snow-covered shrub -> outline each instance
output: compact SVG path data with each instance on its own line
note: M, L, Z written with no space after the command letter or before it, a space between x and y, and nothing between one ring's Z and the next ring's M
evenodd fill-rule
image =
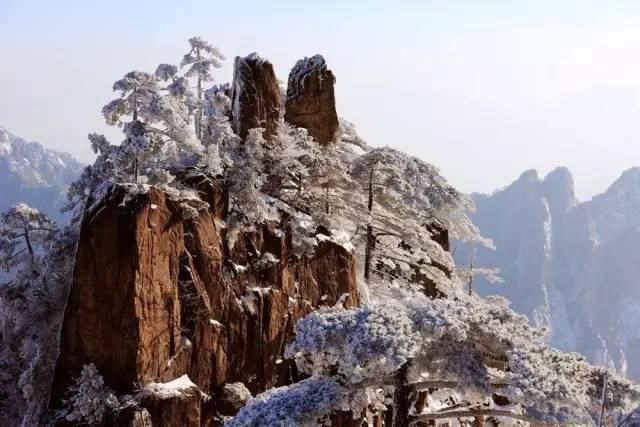
M74 384L69 388L69 397L65 402L65 419L72 422L90 425L96 425L101 423L106 413L118 407L119 405L118 399L112 390L105 385L103 378L99 373L94 364L89 364L83 366L80 376L74 380Z
M265 141L262 135L262 129L251 129L244 143L236 143L231 152L233 166L229 171L227 177L227 183L232 201L232 209L246 217L250 224L259 223L271 217L270 209L260 191L265 181L263 161L263 149Z
M13 207L0 214L0 270L10 271L29 266L37 270L37 264L46 253L53 237L58 230L57 225L47 215L24 203L18 203Z
M304 426L316 426L318 419L331 412L340 405L344 390L335 380L325 377L312 377L292 385L271 389L250 400L235 417L225 424L226 427L270 426L277 427Z
M299 369L308 374L322 374L326 375L336 371L345 382L358 383L370 378L386 378L415 356L418 346L417 335L412 333L413 325L406 313L391 306L376 305L350 310L335 309L314 312L298 322L295 330L297 339L286 349L286 355L295 359Z

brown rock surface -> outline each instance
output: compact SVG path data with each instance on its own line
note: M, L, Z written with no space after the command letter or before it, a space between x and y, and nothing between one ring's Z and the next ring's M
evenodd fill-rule
M180 314L177 287L179 257L183 250L183 224L175 219L179 214L161 191L153 190L122 206L125 195L124 189L115 189L111 198L95 216L85 219L78 248L72 288L67 302L60 343L61 355L58 360L53 394L58 396L80 372L83 365L93 362L117 392L129 392L133 383L167 378L166 362L180 341Z
M141 404L150 414L151 425L154 427L172 427L176 426L185 427L199 427L201 424L201 397L199 393L189 393L184 395L174 396L150 396L144 399Z
M450 251L449 233L446 227L439 221L435 219L428 222L425 226L426 230L428 231L434 241L440 245L442 249L448 252Z
M231 98L232 102L232 121L234 132L244 139L252 128L265 128L264 138L269 139L276 133L280 111L281 95L272 64L268 61L260 57L255 52L245 57L235 57L233 82Z
M226 194L213 180L193 179L192 183L211 207L193 219L183 220L179 203L153 187L147 193L128 197L124 188L115 187L108 198L82 224L72 287L65 314L51 400L53 406L59 405L65 392L84 364L94 363L109 386L119 393L132 393L135 383L165 382L186 374L204 392L213 396L227 383L243 382L254 395L272 386L290 383L297 375L294 367L281 359L286 344L292 339L295 322L321 304L334 305L343 294L348 294L345 306L359 304L353 255L337 244L323 241L313 256L300 258L291 255L291 235L286 225L266 224L251 233L240 234L232 248L226 243L226 230L221 226L225 213L220 211ZM153 420L177 418L164 426L189 425L178 402L165 411L161 405L144 405ZM201 424L210 424L217 411L203 407Z
M286 98L285 119L290 124L307 129L309 133L321 144L327 144L333 141L338 127L338 118L336 110L334 88L335 78L331 70L327 68L324 58L320 54L298 61L289 74Z

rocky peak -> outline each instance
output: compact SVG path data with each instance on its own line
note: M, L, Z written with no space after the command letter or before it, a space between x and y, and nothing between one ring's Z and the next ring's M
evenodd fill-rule
M547 200L553 217L558 218L567 214L576 206L577 202L575 195L573 178L569 170L565 167L559 167L547 174L542 183L543 193Z
M537 185L540 181L538 171L534 169L530 169L522 173L509 187L532 186Z
M339 124L335 105L335 97L334 90L335 78L332 71L328 69L325 59L320 55L316 55L310 58L306 57L298 61L289 74L286 98L285 120L292 125L306 128L313 137L321 144L327 144L333 141Z
M618 179L610 185L605 192L596 196L580 205L586 211L593 224L593 229L599 241L615 238L629 227L640 227L640 168L635 167L624 171Z
M554 218L564 217L578 204L575 197L573 177L566 167L559 167L549 172L542 180L537 170L532 169L524 172L511 184L504 189L495 193L491 197L503 200L515 209L519 209L524 206L537 206L546 205ZM480 204L487 199L480 196L474 196Z
M231 97L232 101L232 121L234 130L241 138L245 138L249 130L253 128L265 128L264 136L268 139L275 134L280 113L280 91L273 67L271 63L256 53L252 53L245 57L235 57L234 72Z
M607 190L605 194L618 194L627 193L640 194L640 167L632 167L632 168L625 170L617 180L613 182Z
M82 223L71 289L65 311L51 401L53 408L60 404L69 386L85 364L94 363L107 385L118 393L131 394L136 384L169 383L185 375L203 392L212 397L205 405L192 393L187 396L144 398L139 413L125 412L112 425L126 425L138 418L165 419L157 425L184 426L217 425L214 421L224 406L225 385L242 383L254 394L296 379L297 373L293 364L282 360L285 345L292 339L295 322L321 305L333 305L342 300L347 307L359 304L354 257L350 251L324 237L319 239L314 255L297 257L292 248L292 234L286 222L259 225L252 232L241 232L232 245L226 237L226 191L211 178L190 174L191 180L178 176L185 185L193 185L207 205L195 218L184 214L179 200L173 195L153 187L135 191L129 186L114 186L103 199L96 201Z

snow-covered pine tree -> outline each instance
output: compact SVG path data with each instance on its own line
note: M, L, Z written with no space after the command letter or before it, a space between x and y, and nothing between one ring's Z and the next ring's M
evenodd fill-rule
M196 82L196 100L195 121L194 119L196 138L202 139L202 122L204 106L203 97L203 83L209 81L213 81L212 69L221 67L222 62L225 58L218 48L211 45L210 43L199 37L193 37L188 40L191 49L184 55L180 65L188 68L185 74L186 78L195 78Z
M311 377L300 383L258 395L230 422L229 426L250 425L266 415L274 426L285 418L297 424L312 423L336 411L351 411L355 418L379 416L381 410L399 410L389 406L398 374L409 366L406 386L413 392L432 390L431 408L416 408L415 412L402 414L411 422L491 416L542 424L547 423L575 424L590 423L600 410L600 390L604 369L591 366L579 355L559 352L543 345L543 332L530 326L526 318L513 312L504 302L491 300L487 302L461 294L458 299L430 299L417 293L405 293L403 298L348 310L334 309L312 313L296 325L296 340L287 348L287 356L295 360L299 370ZM609 372L609 416L614 420L616 413L630 410L640 397L639 386ZM325 390L320 396L309 390L312 384ZM285 413L281 410L286 401L293 410Z
M120 404L116 395L109 387L104 384L104 380L93 363L83 366L80 376L75 379L75 383L70 388L69 395L65 403L65 408L61 410L59 416L65 420L77 424L100 425L108 412L118 408Z
M20 203L0 214L0 269L7 271L29 265L33 270L37 261L46 251L52 237L58 230L57 225L47 215L24 203Z
M144 174L147 178L155 176L159 170L164 170L167 162L179 164L184 157L199 151L199 145L194 140L189 130L191 98L184 81L176 76L177 70L166 64L160 64L155 75L139 71L130 72L114 83L113 90L121 93L120 97L107 104L102 111L107 124L121 126L126 137L121 146L120 158L129 157L132 181L137 182L139 174ZM161 78L170 82L165 88L161 84Z
M294 205L303 195L305 183L309 178L309 170L303 159L308 153L306 148L311 141L307 141L308 136L299 129L295 128L283 121L280 121L276 134L273 138L273 142L265 152L265 166L268 177L265 192Z
M227 170L226 180L231 199L231 210L235 216L246 218L248 228L264 221L272 216L261 191L265 181L264 168L263 164L265 140L262 135L263 129L251 129L244 142L239 139L236 140L232 147L228 147L228 151L233 167Z

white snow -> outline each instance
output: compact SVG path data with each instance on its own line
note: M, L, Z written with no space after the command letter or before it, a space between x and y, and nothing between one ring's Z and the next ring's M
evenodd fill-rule
M292 69L289 75L287 91L287 98L295 98L299 94L298 89L303 87L305 78L315 71L319 71L319 76L322 77L323 73L327 68L326 61L322 55L315 55L311 57L306 57L298 61Z
M152 396L164 400L164 399L179 398L193 395L199 391L198 387L191 380L186 374L169 382L163 383L156 383L154 382L146 384L141 391L141 397Z
M212 318L210 318L209 321L210 324L217 328L224 328L224 325L220 322Z
M355 248L351 241L351 236L346 231L342 230L332 230L332 234L333 235L329 236L322 234L315 235L318 241L329 241L334 243L342 247L349 252L354 252Z
M231 263L232 267L235 272L238 273L243 273L247 271L247 266L239 265L232 262Z

